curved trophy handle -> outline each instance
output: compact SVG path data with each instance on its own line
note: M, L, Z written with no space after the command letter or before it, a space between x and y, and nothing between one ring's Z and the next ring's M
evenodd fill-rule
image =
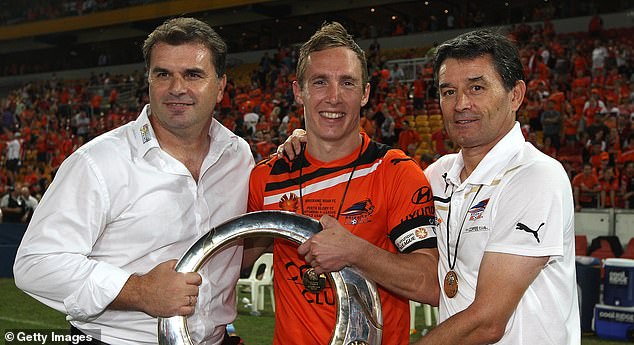
M214 228L192 245L177 263L176 272L195 272L206 263L213 254L231 242L245 238L263 236L280 237L300 244L321 230L321 224L312 218L284 211L260 211L246 214L232 219ZM362 276L359 272L347 267L337 272L329 273L334 284L336 294L337 320L329 345L380 345L382 336L382 317L380 300L375 284ZM160 345L191 345L192 341L187 328L186 318L182 316L158 319L158 339Z

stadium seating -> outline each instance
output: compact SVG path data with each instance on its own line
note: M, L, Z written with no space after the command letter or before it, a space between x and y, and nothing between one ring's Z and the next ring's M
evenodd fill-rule
M587 255L588 247L588 243L587 236L585 235L575 235L575 241L576 255L579 256L585 256Z

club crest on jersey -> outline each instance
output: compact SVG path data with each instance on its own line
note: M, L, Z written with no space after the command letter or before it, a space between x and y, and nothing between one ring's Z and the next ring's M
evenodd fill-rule
M481 201L469 209L468 214L469 212L469 221L473 221L481 218L484 211L490 199L486 199Z
M374 213L375 207L369 198L362 201L356 203L341 212L341 216L343 216L345 220L345 224L350 224L354 225L359 224L366 223L370 221L369 216Z
M293 193L289 193L288 195L286 194L283 195L278 203L278 205L280 209L285 211L296 212L298 209L299 204L299 200L297 196Z
M140 133L142 138L143 145L144 144L150 141L152 138L149 128L149 126L148 124L144 124L140 129Z

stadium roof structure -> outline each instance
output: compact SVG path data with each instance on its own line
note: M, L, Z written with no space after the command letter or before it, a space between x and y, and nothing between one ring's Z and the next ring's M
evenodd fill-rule
M249 42L243 49L258 48L257 38L265 34L278 39L303 41L326 20L336 20L349 25L361 28L370 26L385 27L395 20L436 16L439 21L446 21L445 17L460 12L465 13L472 8L487 8L492 6L492 1L472 0L467 2L458 0L441 1L401 0L306 0L302 1L286 0L134 0L129 3L143 3L138 5L77 15L0 26L0 50L2 54L51 48L121 39L143 38L165 19L180 15L190 15L206 21L216 29L227 41ZM506 2L518 10L523 3L531 0Z

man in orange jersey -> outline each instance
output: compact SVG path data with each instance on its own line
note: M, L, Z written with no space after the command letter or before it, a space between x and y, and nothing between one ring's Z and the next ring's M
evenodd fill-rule
M409 299L437 305L439 291L434 210L429 185L420 168L400 150L395 150L371 140L367 134L360 132L360 109L367 103L370 89L364 52L339 23L323 25L301 48L297 68L297 81L292 84L296 102L304 108L306 128L306 143L295 157L275 157L260 163L251 174L248 210L284 210L303 214L320 220L325 229L300 246L277 238L273 249L274 257L276 312L274 344L320 345L329 343L336 320L335 293L327 281L321 291L315 293L307 291L302 283L302 275L312 267L318 274L340 270L346 266L353 267L378 284L383 316L383 344L409 344ZM247 241L244 262L250 262L268 243L251 243Z

